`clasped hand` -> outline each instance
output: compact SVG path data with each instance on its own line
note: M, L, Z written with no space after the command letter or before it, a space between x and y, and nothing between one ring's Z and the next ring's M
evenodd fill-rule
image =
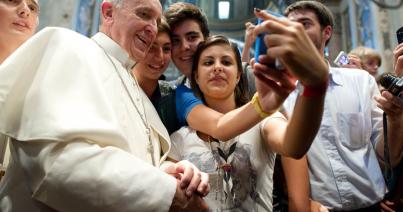
M194 165L188 161L185 160L170 164L165 170L165 172L173 176L177 179L177 187L175 195L171 206L170 211L208 211L208 207L202 198L208 194L210 190L209 177L207 173L202 172Z

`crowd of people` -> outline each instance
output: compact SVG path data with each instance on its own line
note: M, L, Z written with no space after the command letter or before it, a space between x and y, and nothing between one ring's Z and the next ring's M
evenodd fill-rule
M39 5L37 0L0 1L0 150L7 153L3 161L10 161L0 182L0 211L14 212L25 211L282 211L403 211L402 177L403 137L403 99L384 88L379 88L374 77L381 62L380 56L361 48L350 53L350 63L345 67L331 67L324 55L324 50L333 35L334 21L331 11L319 1L298 1L288 6L284 13L285 19L276 17L260 9L254 9L254 15L264 21L260 24L246 23L244 52L240 53L237 46L224 36L210 34L206 15L195 5L182 2L171 4L164 12L159 0L103 0L101 7L101 23L99 32L90 38L64 28L48 27L33 35L38 24ZM271 47L256 60L249 58L249 51L257 35L269 33L264 39L265 45ZM394 74L399 77L403 76L403 43L394 50ZM183 75L174 81L160 80L171 61ZM277 181L275 165L281 165L285 180ZM274 190L286 188L285 194L279 198L273 198ZM277 59L285 68L279 71L274 64ZM286 209L277 207L283 199L287 204ZM281 157L281 164L276 164L276 155Z

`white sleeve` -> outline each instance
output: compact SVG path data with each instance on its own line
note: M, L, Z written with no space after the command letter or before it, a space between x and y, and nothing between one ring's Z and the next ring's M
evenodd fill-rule
M115 147L110 146L102 147L96 144L89 143L84 140L76 140L71 142L65 142L33 141L27 142L13 141L14 152L26 175L33 198L58 211L86 211L108 212L115 211L168 211L176 190L176 179L129 153Z
M379 96L381 95L379 89L375 80L376 79L372 77L368 77L369 83L368 81L369 90L368 88L369 94L368 96L369 100L369 105L371 108L371 120L372 130L370 139L373 146L374 147L376 147L376 144L380 141L384 139L383 136L384 136L383 129L383 111L378 107L376 102L374 99L375 96Z

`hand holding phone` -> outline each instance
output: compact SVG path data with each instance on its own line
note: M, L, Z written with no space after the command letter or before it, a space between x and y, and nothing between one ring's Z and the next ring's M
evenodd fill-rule
M396 32L397 40L399 44L403 42L403 26L399 28Z
M255 52L254 56L255 62L258 62L259 56L262 55L266 54L267 50L267 48L264 42L264 37L268 34L266 33L262 33L257 36L255 43ZM273 68L280 70L284 69L284 67L278 59L277 60L276 58L275 63L272 67ZM267 10L265 11L268 12L268 13L277 17L285 17L277 13ZM261 24L263 21L263 20L259 18L257 22L257 25Z
M393 54L394 52L394 70L397 75L403 77L403 58L402 60L403 51L401 50L403 47L399 45L394 49ZM399 44L403 43L403 26L396 31L397 40Z
M335 64L340 67L344 67L343 66L348 64L349 63L349 59L347 54L343 51L340 51L340 52L334 61Z

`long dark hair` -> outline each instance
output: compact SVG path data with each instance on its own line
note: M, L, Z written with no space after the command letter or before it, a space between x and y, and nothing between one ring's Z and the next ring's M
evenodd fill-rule
M198 65L202 52L206 49L211 46L218 45L226 45L230 46L235 55L237 66L237 70L240 75L240 79L235 88L235 98L236 106L239 107L245 104L249 101L248 86L248 82L246 77L243 73L242 64L240 53L236 44L229 41L226 36L218 35L214 35L209 37L204 41L199 44L193 58L191 78L191 86L194 92L198 97L202 99L205 104L206 102L204 96L197 83L196 82L196 75L198 71Z

